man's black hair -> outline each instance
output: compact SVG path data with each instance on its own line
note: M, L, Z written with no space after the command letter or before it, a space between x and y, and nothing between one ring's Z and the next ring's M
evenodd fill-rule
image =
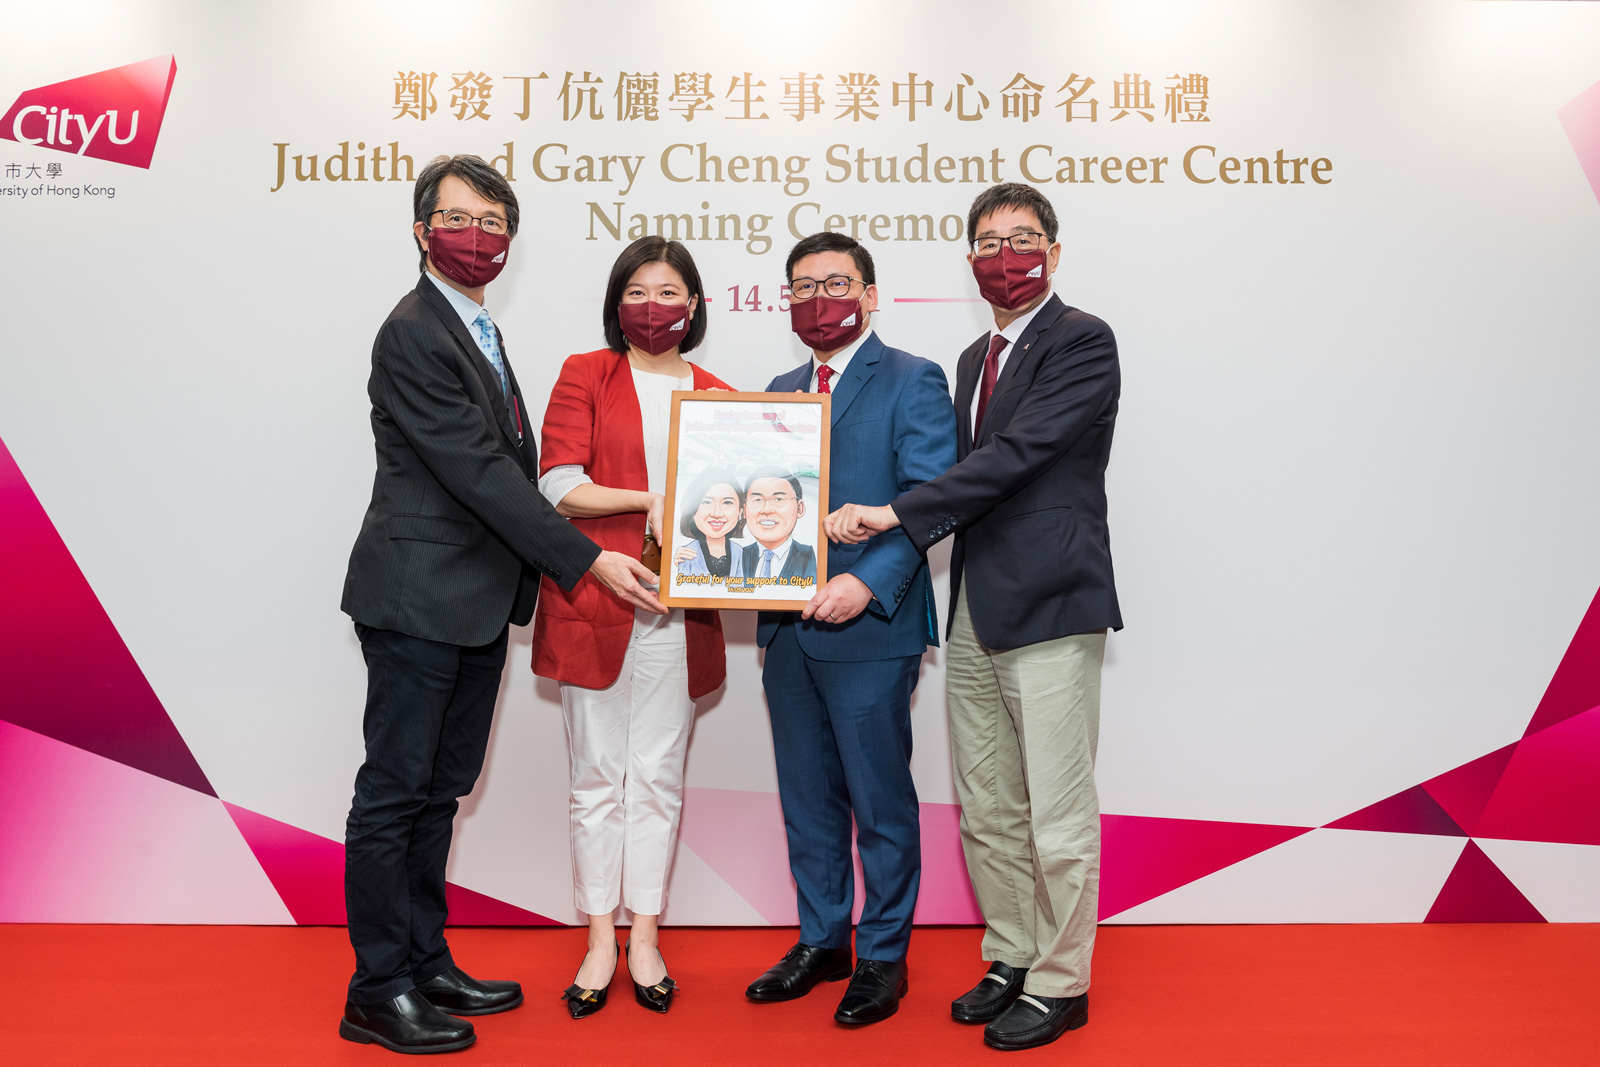
M826 252L838 252L850 254L863 282L868 285L875 285L875 268L870 252L859 242L841 233L823 231L804 238L793 247L788 255L785 266L785 277L792 282L795 264L806 256Z
M787 480L793 487L797 501L803 499L803 491L799 479L789 469L776 465L771 465L754 470L746 479L744 491L748 495L749 487L757 480L769 478L778 478Z
M1003 208L1011 207L1029 210L1035 215L1045 235L1052 243L1056 241L1058 232L1058 218L1049 200L1033 186L1021 183L1002 183L981 192L974 200L968 213L967 230L969 245L975 243L978 226L983 218Z

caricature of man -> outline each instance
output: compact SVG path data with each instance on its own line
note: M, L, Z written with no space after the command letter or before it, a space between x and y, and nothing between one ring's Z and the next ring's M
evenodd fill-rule
M792 540L796 522L807 514L800 481L788 469L772 466L755 470L747 480L745 506L746 529L755 539L755 543L744 546L743 575L758 578L816 578L816 557L814 547Z

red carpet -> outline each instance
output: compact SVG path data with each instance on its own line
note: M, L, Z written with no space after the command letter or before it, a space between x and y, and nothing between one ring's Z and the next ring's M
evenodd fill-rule
M792 929L665 930L663 950L682 989L669 1016L656 1016L635 1005L623 974L601 1014L575 1024L557 996L576 968L585 934L576 929L453 929L456 957L474 974L521 979L530 993L524 1008L476 1021L480 1042L469 1051L421 1062L616 1067L680 1065L995 1064L1003 1058L1080 1065L1263 1065L1593 1066L1600 1055L1600 925L1426 925L1265 927L1107 927L1100 935L1089 1025L1042 1051L1008 1055L983 1048L980 1030L950 1021L947 1002L979 977L978 930L925 928L914 935L910 993L896 1018L855 1032L834 1025L830 1016L844 985L825 986L799 1002L756 1006L742 999L742 987L793 942ZM352 957L341 928L0 926L0 984L9 1013L0 1038L0 1063L184 1067L376 1065L420 1062L338 1039L335 1030Z

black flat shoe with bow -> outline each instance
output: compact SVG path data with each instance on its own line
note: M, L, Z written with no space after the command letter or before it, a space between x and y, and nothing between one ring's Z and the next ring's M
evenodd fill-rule
M559 995L567 1001L568 1012L574 1020L585 1018L599 1011L606 1004L609 982L607 986L597 989L586 989L574 984L570 986ZM617 957L620 958L620 946L617 946Z
M670 976L664 976L661 980L648 986L633 981L636 1000L640 1005L653 1011L664 1014L669 1010L677 984ZM666 967L662 957L663 969ZM630 965L630 980L632 974Z

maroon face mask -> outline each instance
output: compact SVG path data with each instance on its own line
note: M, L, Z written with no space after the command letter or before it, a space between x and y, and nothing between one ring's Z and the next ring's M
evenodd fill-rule
M1024 307L1049 288L1049 277L1046 250L1027 253L1016 253L1008 246L1003 246L997 256L972 259L972 269L982 297L991 305L1008 310L1016 310Z
M618 306L619 324L628 341L641 350L652 355L661 355L680 345L687 335L692 319L692 313L688 304L670 305L650 301L635 303L623 303Z
M856 338L862 331L866 316L859 299L834 298L819 293L805 302L792 302L789 309L791 316L791 327L807 346L815 351L830 352L843 348Z
M509 235L484 233L480 227L470 225L458 229L434 228L429 231L428 256L442 275L468 288L480 288L496 278L506 264L510 240Z

